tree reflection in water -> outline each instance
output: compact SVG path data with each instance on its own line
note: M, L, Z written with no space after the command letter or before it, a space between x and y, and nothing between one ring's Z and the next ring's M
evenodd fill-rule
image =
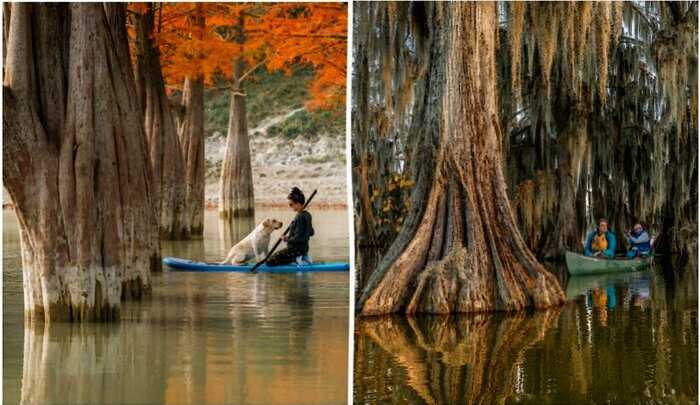
M409 318L403 316L360 318L356 321L354 394L356 403L374 403L379 402L445 404L460 403L479 404L502 403L697 403L697 270L692 268L681 271L662 271L658 268L652 271L615 276L569 279L567 294L569 302L561 309L525 314L482 314L441 317L428 316Z
M358 321L356 346L362 357L389 354L395 363L406 372L406 382L426 404L471 403L493 403L512 394L519 361L527 349L543 339L548 330L557 322L561 308L530 314L522 313L503 315L478 314L447 317L437 316L410 317L396 316L365 319ZM382 361L374 363L366 360L356 367L355 395L374 392L381 396L383 391L388 392L385 381L376 381L384 387L368 387L369 380L357 381L358 376L375 375L382 370L365 369L368 364L385 365ZM389 369L384 373L385 377L393 376L393 369ZM378 347L383 353L376 352ZM377 396L377 400L386 400Z
M182 404L186 405L236 403L327 403L330 398L345 398L347 322L341 317L330 317L317 310L307 276L266 275L250 288L242 289L237 278L188 277L166 273L162 277L179 277L182 284L170 289L161 288L149 300L125 303L121 322L114 324L79 324L60 323L25 325L21 389L19 402L23 405L82 404ZM214 294L206 288L213 278L226 284ZM232 303L226 308L218 304L221 300ZM318 377L310 377L308 369L319 373ZM306 390L294 390L306 383Z
M15 216L10 212L5 218L6 230L13 236L4 235L3 316L3 403L32 405L97 404L175 404L179 405L220 404L321 404L340 403L347 398L348 275L329 273L295 275L175 272L167 269L155 275L153 294L148 300L123 302L120 322L111 325L89 324L75 326L58 323L38 328L23 323L19 245ZM216 213L208 212L204 241L162 241L163 255L214 261L222 257ZM325 236L313 244L318 260L348 260L344 257L330 256L322 252L347 251L347 216L334 211L320 211L317 231ZM288 221L287 212L271 210L260 214Z
M251 217L240 217L242 218L220 219L218 224L219 234L219 238L221 246L221 252L222 258L225 258L230 248L251 233L256 226L255 222L255 218Z
M147 327L138 323L127 327L123 325L51 323L46 325L27 325L24 336L24 357L21 394L21 405L44 405L56 403L115 403L138 403L144 392L149 391L152 400L154 387L162 386L165 371L163 352L158 350L142 350L143 340ZM164 398L162 390L158 398ZM143 333L138 333L139 327Z

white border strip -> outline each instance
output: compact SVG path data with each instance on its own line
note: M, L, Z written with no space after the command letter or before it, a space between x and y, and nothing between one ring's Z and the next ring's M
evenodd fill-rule
M348 365L347 370L348 374L347 393L348 397L347 404L353 404L354 346L355 280L355 247L354 214L352 176L351 139L352 134L351 115L352 107L351 100L352 79L353 19L353 1L348 1L348 39L347 46L346 109L346 161L347 195L348 228L349 232L349 258L350 264L349 279L348 334Z

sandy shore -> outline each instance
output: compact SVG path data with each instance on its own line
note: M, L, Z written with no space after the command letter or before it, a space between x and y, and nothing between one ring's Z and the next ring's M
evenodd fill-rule
M250 148L256 206L265 207L287 207L286 197L293 186L299 187L308 197L315 189L317 193L312 203L315 209L330 209L347 208L347 188L345 134L333 134L310 139L299 137L295 139L286 139L280 136L267 137L267 129L273 124L279 122L295 111L291 111L267 120L258 127L250 131ZM206 174L205 183L205 206L209 209L216 209L219 202L219 181L221 166L226 147L226 137L222 134L216 133L205 139ZM3 189L3 208L12 208L12 203L7 192Z
M271 122L267 122L251 131L250 146L251 158L256 205L271 207L287 207L286 197L293 186L299 187L308 197L314 189L318 191L313 203L315 207L347 207L347 184L345 134L329 135L312 139L299 138L289 139L279 137L266 137L266 130ZM208 170L206 175L205 200L208 207L217 207L219 200L219 181L221 162L224 156L226 145L226 137L222 134L216 133L206 139L205 148Z

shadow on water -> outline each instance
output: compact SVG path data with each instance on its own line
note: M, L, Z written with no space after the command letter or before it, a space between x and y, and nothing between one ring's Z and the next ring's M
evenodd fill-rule
M356 320L355 346L354 395L356 402L365 403L384 402L438 404L466 403L475 404L512 403L697 403L697 270L691 266L675 272L658 266L648 271L615 275L565 278L568 302L562 308L518 314L477 314L442 317L437 316L360 318Z

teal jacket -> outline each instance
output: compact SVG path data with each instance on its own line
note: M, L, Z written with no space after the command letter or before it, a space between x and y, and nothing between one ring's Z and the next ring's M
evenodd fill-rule
M608 230L606 233L606 238L608 242L608 248L603 252L604 256L611 258L615 256L616 244L616 236L612 231ZM584 255L588 256L592 256L593 254L591 247L592 240L594 236L597 232L597 230L593 230L588 234L584 248Z

